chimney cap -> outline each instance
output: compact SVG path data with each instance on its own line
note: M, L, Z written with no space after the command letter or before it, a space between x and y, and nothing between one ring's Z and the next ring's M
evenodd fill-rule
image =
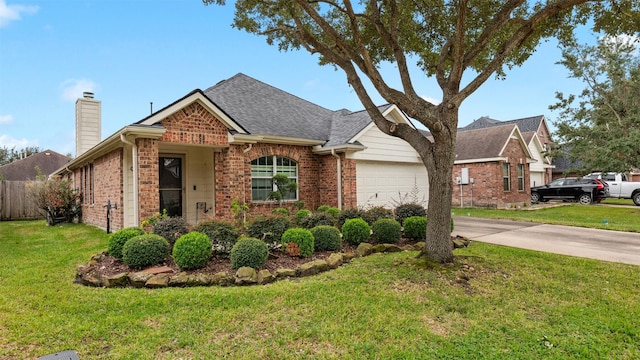
M95 93L91 92L86 91L88 92L83 92L83 97L87 99L92 99L94 98L94 94Z

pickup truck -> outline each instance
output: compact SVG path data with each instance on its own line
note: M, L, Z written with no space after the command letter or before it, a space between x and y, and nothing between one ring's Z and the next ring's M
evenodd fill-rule
M632 199L635 205L640 206L640 182L629 182L626 174L622 173L592 173L585 176L585 178L600 179L608 183L609 187L609 197L614 198Z

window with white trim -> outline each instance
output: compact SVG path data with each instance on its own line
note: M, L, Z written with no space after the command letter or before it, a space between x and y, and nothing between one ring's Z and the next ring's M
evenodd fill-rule
M255 159L251 161L251 175L252 197L252 201L266 201L268 197L273 191L278 191L277 187L274 183L273 178L276 174L284 174L293 182L298 182L298 166L296 161L285 157L275 156L267 156ZM298 190L283 195L283 200L298 200Z
M503 169L503 187L504 191L510 191L510 165L508 162L504 162L502 167Z
M520 191L524 191L524 164L517 164L517 170L518 190Z

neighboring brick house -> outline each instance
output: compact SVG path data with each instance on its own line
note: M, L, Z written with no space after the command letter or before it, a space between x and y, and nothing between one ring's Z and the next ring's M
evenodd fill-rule
M504 121L495 120L485 116L473 121L472 123L458 130L461 131L473 130L504 125L517 125L525 140L534 161L530 163L530 172L529 181L531 187L546 184L552 180L555 166L552 162L551 157L547 156L548 145L552 142L551 135L547 122L543 115Z
M40 176L45 178L71 161L71 158L51 150L45 150L29 156L22 159L16 160L10 163L0 166L0 180L15 181L23 181L36 180Z
M313 209L322 204L342 208L365 207L377 205L390 207L394 199L417 188L425 199L429 196L426 170L415 150L401 139L389 136L377 129L365 111L353 112L347 110L331 111L242 74L238 74L203 91L195 90L146 118L125 127L100 142L100 104L90 92L76 102L77 150L76 158L56 173L73 179L76 186L83 194L83 221L106 229L106 204L111 203L110 226L114 230L139 224L145 219L164 209L171 215L183 216L192 225L205 217L231 220L233 201L248 205L252 215L270 212L276 205L273 201L266 201L267 194L275 188L271 177L276 173L285 173L298 184L298 190L287 197L285 204L303 200L306 208ZM401 123L411 123L395 105L384 105L379 109L387 119Z
M471 206L499 208L508 208L521 206L530 203L530 164L535 161L518 126L514 124L507 124L458 132L456 146L456 159L454 163L453 175L454 179L453 205L467 207Z

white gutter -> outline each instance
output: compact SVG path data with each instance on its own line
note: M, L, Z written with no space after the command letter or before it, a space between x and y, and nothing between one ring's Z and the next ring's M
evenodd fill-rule
M341 177L342 173L341 168L341 160L340 156L336 154L335 149L331 149L331 155L335 157L337 160L337 187L338 205L338 209L342 210L342 184Z
M134 214L133 212L134 219L134 223L138 226L140 225L139 220L139 208L138 185L138 159L137 161L138 153L138 149L134 139L133 142L127 139L123 132L120 136L120 140L124 143L130 145L132 148L132 156L133 178L133 206ZM123 197L125 193L127 192L123 192Z

